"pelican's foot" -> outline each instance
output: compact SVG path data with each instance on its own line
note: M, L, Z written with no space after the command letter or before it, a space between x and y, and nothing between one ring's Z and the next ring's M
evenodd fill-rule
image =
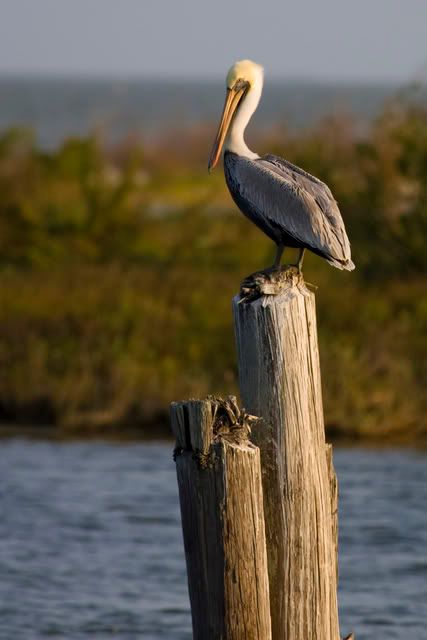
M304 280L302 268L302 264L299 262L295 263L287 264L281 266L281 270L285 271L285 272L289 271L289 272L299 276L302 282L310 289L314 291L318 290L318 286L308 282Z
M302 276L302 267L303 266L298 263L291 263L287 264L281 265L280 270L285 271L291 270Z
M241 284L240 296L241 296L240 302L250 302L264 295L277 295L287 288L298 285L304 284L302 273L295 265L284 265L280 266L274 266L254 273L246 277Z

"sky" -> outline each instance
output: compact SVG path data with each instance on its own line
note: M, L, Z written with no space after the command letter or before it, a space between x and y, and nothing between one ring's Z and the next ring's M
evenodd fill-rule
M276 78L354 81L406 81L427 77L427 0L419 0L204 0L0 0L0 73L40 73L84 75L212 78L222 76L236 59L251 58L262 64L269 75Z

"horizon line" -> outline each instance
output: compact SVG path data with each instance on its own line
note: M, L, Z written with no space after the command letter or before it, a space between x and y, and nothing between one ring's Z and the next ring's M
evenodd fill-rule
M204 76L200 74L175 74L161 73L157 75L133 72L80 71L76 70L35 70L13 69L0 69L0 79L35 80L39 79L48 80L94 81L127 82L143 82L141 81L176 83L184 82L191 83L221 84L225 81L223 75L211 74ZM325 85L358 86L362 85L369 86L379 85L383 87L392 86L405 86L415 84L426 84L418 78L394 78L386 77L370 78L357 76L348 78L340 76L325 76L317 77L306 75L287 75L269 74L266 79L266 83L281 83Z

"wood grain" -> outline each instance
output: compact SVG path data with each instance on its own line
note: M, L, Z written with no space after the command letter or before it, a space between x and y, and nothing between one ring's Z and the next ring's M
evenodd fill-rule
M239 367L241 397L244 409L263 418L263 422L255 423L251 440L260 448L262 469L273 640L339 640L336 550L331 482L326 454L314 296L305 286L301 276L285 273L281 283L275 282L275 295L265 295L242 303L240 296L235 297L233 304Z
M234 398L227 399L209 398L204 401L193 401L171 404L171 426L177 438L176 462L193 626L194 640L271 640L271 632L268 576L259 449L247 439L252 418L241 413Z
M332 445L326 443L326 454L330 484L331 498L332 529L332 541L334 548L334 552L335 570L337 582L339 578L338 561L338 482L333 463L333 450Z

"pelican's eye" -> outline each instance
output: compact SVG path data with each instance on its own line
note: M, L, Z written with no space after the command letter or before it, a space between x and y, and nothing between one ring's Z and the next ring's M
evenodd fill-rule
M240 91L242 90L246 91L250 88L250 83L246 80L239 78L235 83L232 88L236 91Z

